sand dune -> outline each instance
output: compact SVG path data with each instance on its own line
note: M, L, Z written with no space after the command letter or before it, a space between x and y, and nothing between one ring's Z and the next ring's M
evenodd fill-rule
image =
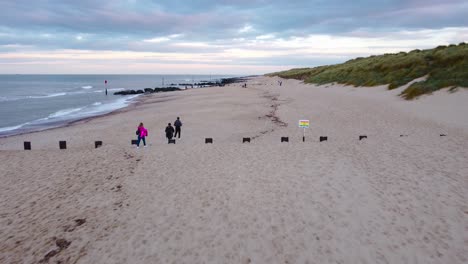
M3 187L0 195L0 263L184 263L468 263L468 108L466 104L468 93L464 90L451 94L444 91L409 102L397 97L398 91L385 91L384 87L376 88L353 88L336 85L316 87L285 79L281 88L275 78L258 77L249 81L246 89L236 85L220 88L193 89L185 91L152 95L123 111L57 129L0 139L0 178ZM166 124L173 121L179 115L183 122L182 139L175 145L167 145L163 132ZM129 145L138 122L144 122L149 131L149 147L137 149ZM306 132L306 142L302 142L302 130L297 127L298 119L311 119L311 127ZM24 140L32 141L33 151L21 151ZM69 149L58 151L58 140L67 140ZM94 140L104 140L104 147L94 150ZM252 143L241 144L242 137L252 137ZM280 136L289 136L290 143L280 143ZM212 137L215 144L204 144L204 137ZM328 136L328 141L318 142L319 136ZM359 135L367 135L366 139L359 141Z

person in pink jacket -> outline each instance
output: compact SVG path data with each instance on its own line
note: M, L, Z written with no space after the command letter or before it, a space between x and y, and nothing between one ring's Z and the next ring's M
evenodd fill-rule
M145 139L148 135L148 130L144 127L143 123L140 123L136 132L138 136L137 147L138 149L140 143L142 139L143 142L145 148L146 146L146 141Z

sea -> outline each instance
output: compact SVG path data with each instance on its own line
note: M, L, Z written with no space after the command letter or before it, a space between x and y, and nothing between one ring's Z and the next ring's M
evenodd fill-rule
M161 87L176 87L185 88L185 84L191 84L203 82L218 81L223 78L236 77L229 75L0 75L0 137L47 129L62 126L81 119L106 114L129 105L140 95L112 95L117 91L131 89L135 90L139 89ZM108 94L104 94L107 88Z

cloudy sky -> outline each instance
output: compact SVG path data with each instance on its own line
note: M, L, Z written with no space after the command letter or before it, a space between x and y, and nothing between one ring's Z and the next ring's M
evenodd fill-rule
M182 73L199 74L259 74L297 67L306 67L339 63L355 57L418 49L432 48L437 46L468 41L468 1L462 0L287 0L202 0L198 1L156 0L121 0L117 1L67 0L0 0L0 73L61 73L172 74Z

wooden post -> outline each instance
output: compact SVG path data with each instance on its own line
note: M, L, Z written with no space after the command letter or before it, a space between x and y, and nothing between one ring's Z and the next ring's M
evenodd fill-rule
M103 143L102 141L95 141L95 148L101 147Z
M24 150L31 150L31 142L29 142L25 141L24 144Z

